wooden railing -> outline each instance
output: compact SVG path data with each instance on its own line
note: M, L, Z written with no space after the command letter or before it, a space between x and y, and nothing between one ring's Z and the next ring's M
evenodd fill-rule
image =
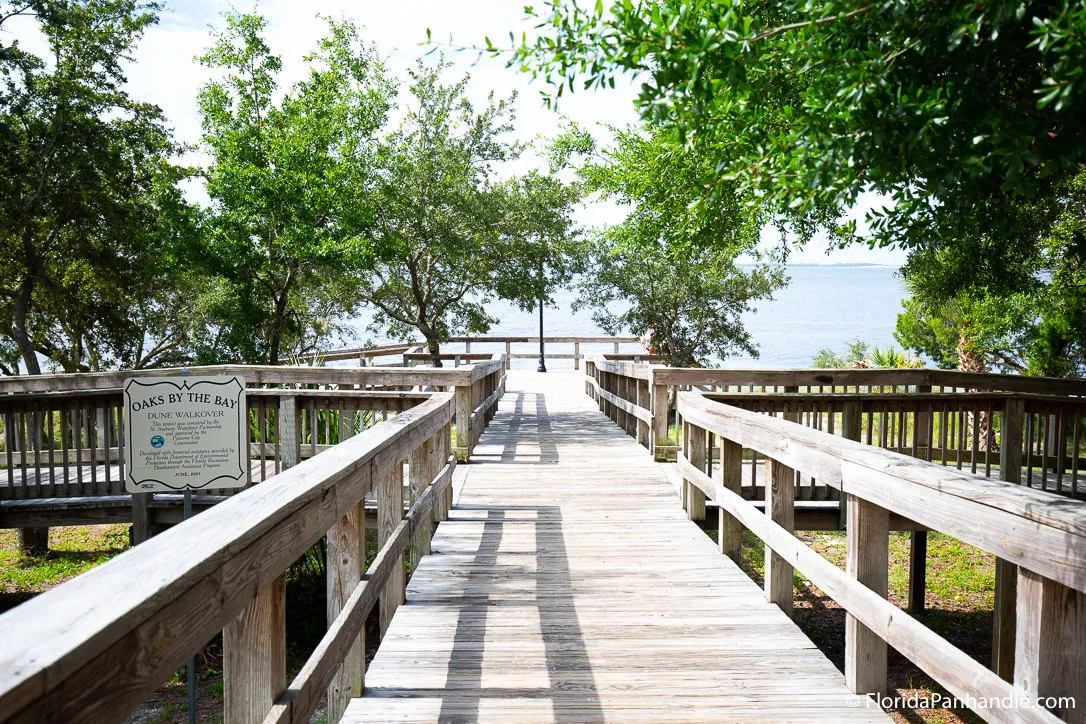
M648 446L659 460L668 459L677 449L669 440L669 423L673 418L676 392L690 389L739 395L764 394L801 394L804 401L793 413L813 414L815 402L831 396L842 405L845 396L899 395L904 404L914 397L918 404L925 395L937 395L930 402L934 420L957 421L953 427L944 431L939 425L919 428L940 435L946 431L950 440L938 446L926 445L922 435L916 441L920 447L959 455L969 450L971 467L975 461L995 428L984 424L989 412L997 416L1003 397L986 400L996 406L994 410L958 408L958 402L966 393L985 392L1021 393L1035 396L1026 404L1028 423L1026 449L1035 451L1043 488L1050 484L1045 470L1053 471L1052 484L1061 489L1066 477L1077 482L1078 458L1065 451L1061 468L1059 440L1067 440L1073 449L1081 450L1081 437L1078 433L1082 398L1086 400L1086 380L976 374L927 369L819 370L721 370L673 368L595 358L586 363L586 392L623 427L637 428L629 417L649 426ZM862 429L866 435L883 429L888 438L901 436L905 411L897 408L881 427L878 421ZM944 408L938 400L949 401ZM958 441L964 433L969 439ZM975 396L978 405L985 401Z
M720 551L737 558L745 527L766 543L765 580L766 598L788 612L792 611L794 567L847 610L845 668L846 683L856 693L886 692L886 644L893 646L986 720L996 722L1081 721L1086 707L1086 503L919 460L879 447L841 438L782 419L718 402L692 392L679 392L676 406L686 432L677 459L685 486L693 487L719 507ZM891 514L946 534L998 556L993 672L886 600L888 573L888 527ZM793 537L797 471L840 491L847 501L847 566L844 572ZM768 466L764 514L740 494L744 449L763 456ZM1002 431L1000 478L1017 481L1021 474L1022 429L1008 419Z
M1086 496L1086 487L1081 480L1086 454L1082 431L1086 398L1018 393L927 393L893 394L876 392L867 394L771 393L703 393L707 398L749 410L771 414L839 436L989 477L998 471L1000 450L1007 444L1002 433L1007 429L1024 430L1019 453L1025 462L1022 483L1074 497Z
M456 390L456 453L461 460L468 460L471 452L505 387L506 358L500 358L456 368L341 368L226 365L187 368L191 376L242 375L255 398L266 400L265 412L276 409L272 401L287 400L304 390L389 392ZM6 431L0 437L6 454L40 451L47 455L49 450L60 447L61 442L51 439L52 445L45 445L40 434L29 434L27 430L49 430L58 425L60 411L78 414L67 426L74 432L71 438L81 440L87 451L100 450L104 456L108 448L117 446L120 408L120 390L126 378L178 375L178 368L134 371L0 377L0 426ZM303 401L301 425L308 424L304 414L321 400L326 400L330 410L338 409L331 399L313 395ZM82 392L107 395L103 397L65 398L56 395L62 392ZM49 392L52 397L16 399L12 396ZM255 391L267 388L293 391L286 396ZM315 445L328 443L313 442L315 436L307 434L307 439ZM329 425L335 416L321 418ZM13 411L17 414L13 421L6 416ZM373 400L388 399L377 394ZM92 411L94 419L85 418ZM55 420L47 420L51 412Z
M451 452L451 426L456 412L454 394L434 393L418 405L345 440L103 564L1 615L4 643L0 650L0 719L16 721L120 722L221 630L224 638L225 721L307 722L327 692L329 722L338 721L350 697L363 694L366 617L378 601L382 633L405 594L404 552L414 563L427 552L434 522L444 519L451 504L451 478L456 461ZM312 544L327 534L328 631L293 681L286 684L285 598L284 573ZM378 499L377 559L365 570L364 498L372 494ZM411 508L404 514L405 496Z

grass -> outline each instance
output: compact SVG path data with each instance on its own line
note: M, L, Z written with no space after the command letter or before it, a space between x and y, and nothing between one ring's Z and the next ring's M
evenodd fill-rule
M990 662L995 557L945 535L930 531L928 538L926 610L915 616L924 624L985 666ZM797 571L794 575L795 599L793 619L818 648L841 670L844 664L845 611ZM947 692L911 662L890 648L888 672L890 693L900 698L928 698L935 694L947 697ZM890 533L888 599L904 610L908 602L909 533ZM892 709L888 711L896 722L937 724L981 722L980 718L968 710L928 709ZM799 532L795 535L813 550L841 569L845 568L845 533L836 532ZM760 585L764 583L764 545L749 531L744 533L740 567ZM706 530L715 541L717 530Z
M49 551L43 556L22 555L18 548L18 532L14 530L0 530L0 610L6 610L8 599L20 602L35 593L39 593L111 559L129 548L129 525L100 525L96 526L62 527L50 528Z

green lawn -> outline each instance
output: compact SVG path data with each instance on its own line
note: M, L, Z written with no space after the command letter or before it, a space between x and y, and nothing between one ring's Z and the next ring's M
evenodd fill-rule
M6 598L11 594L29 594L41 592L100 564L129 548L128 524L50 528L49 552L42 556L26 556L19 553L17 530L0 530L0 596Z

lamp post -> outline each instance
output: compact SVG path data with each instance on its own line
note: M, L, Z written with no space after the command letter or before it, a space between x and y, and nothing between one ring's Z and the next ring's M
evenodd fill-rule
M546 373L547 371L545 363L544 344L543 309L544 296L543 289L544 268L542 258L539 265L539 273L540 285L538 305L539 307L539 359L537 368L537 372Z

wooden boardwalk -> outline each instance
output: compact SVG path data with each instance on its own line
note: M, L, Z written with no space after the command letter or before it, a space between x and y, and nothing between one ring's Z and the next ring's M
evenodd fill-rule
M423 559L366 676L366 696L350 703L344 722L409 721L721 721L887 721L886 715L846 689L842 675L779 609L685 516L670 484L648 453L592 406L578 374L511 372L502 406L473 454L449 520L440 524L429 555Z

